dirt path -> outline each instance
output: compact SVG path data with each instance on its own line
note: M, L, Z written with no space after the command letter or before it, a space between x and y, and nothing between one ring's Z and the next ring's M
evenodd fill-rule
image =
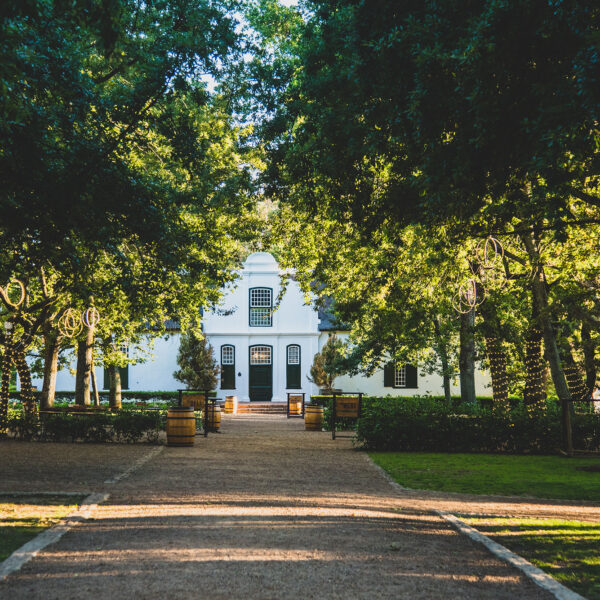
M331 441L329 434L305 432L301 420L256 416L223 418L222 434L197 439L194 449L168 448L125 479L109 486L101 483L150 451L144 446L21 445L29 453L21 480L17 482L8 458L0 469L0 489L74 489L80 479L88 490L110 492L110 500L97 511L94 519L80 524L0 585L0 598L57 599L81 598L254 599L322 599L551 598L515 570L492 557L487 551L455 532L445 521L430 513L429 497L413 492L397 493L362 453L352 451L348 440ZM77 476L53 463L61 453L74 464ZM31 483L26 465L33 464L40 479ZM0 448L16 452L10 444ZM91 475L97 467L103 474Z

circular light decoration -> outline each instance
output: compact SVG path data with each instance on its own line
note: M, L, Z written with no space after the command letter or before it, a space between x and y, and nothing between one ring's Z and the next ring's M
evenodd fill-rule
M452 300L452 305L456 311L465 314L470 312L484 301L485 297L483 293L478 294L476 279L470 279L461 285L458 292Z
M98 310L94 307L90 307L83 312L82 316L82 320L84 325L89 328L93 328L99 323L100 317Z
M501 242L494 237L490 236L485 240L480 241L475 250L476 259L483 268L490 269L496 266L500 262L501 262L504 256L504 250Z
M81 333L83 326L81 319L78 312L71 308L69 308L58 321L58 328L61 334L66 337L75 337Z
M4 290L4 294L6 301L12 308L16 308L20 307L23 303L25 299L26 295L25 286L20 280L13 278L9 282ZM11 291L15 290L15 288L18 288L19 298L16 302L11 301L10 297Z
M503 271L492 269L484 269L479 274L479 278L483 285L490 288L503 288L507 283L507 279Z

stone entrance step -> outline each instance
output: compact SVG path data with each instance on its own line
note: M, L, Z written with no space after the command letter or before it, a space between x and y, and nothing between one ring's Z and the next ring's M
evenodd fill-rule
M287 404L283 403L268 403L252 402L250 403L239 403L237 414L279 414L283 415L287 414Z

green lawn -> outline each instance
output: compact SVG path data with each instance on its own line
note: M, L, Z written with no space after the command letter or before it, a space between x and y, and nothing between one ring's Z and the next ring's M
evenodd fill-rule
M46 529L59 522L61 518L65 517L76 509L84 496L14 496L2 494L0 498L0 561L4 560L15 550Z
M384 469L400 484L409 488L481 494L517 495L556 499L600 501L600 458L569 458L557 456L539 456L476 454L412 453L391 452L383 453L374 452L369 454L376 463Z
M463 520L504 546L533 563L566 586L590 600L600 600L600 524L575 521L562 521L550 519L463 518Z

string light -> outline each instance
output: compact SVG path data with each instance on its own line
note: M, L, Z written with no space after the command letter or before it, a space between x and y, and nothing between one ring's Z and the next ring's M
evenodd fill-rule
M10 391L10 380L11 370L14 363L14 357L12 339L13 335L12 322L5 322L5 326L6 332L4 344L4 350L2 360L2 368L0 392L0 435L5 436L8 429L8 407Z
M506 354L497 338L489 336L485 338L486 342L486 350L490 366L492 380L493 402L493 410L506 411L509 409L508 393L508 380Z
M524 392L524 400L529 416L532 417L544 411L546 407L545 402L546 397L544 376L545 364L542 357L542 335L539 329L535 328L531 330L529 338L525 341L525 372L526 378Z

